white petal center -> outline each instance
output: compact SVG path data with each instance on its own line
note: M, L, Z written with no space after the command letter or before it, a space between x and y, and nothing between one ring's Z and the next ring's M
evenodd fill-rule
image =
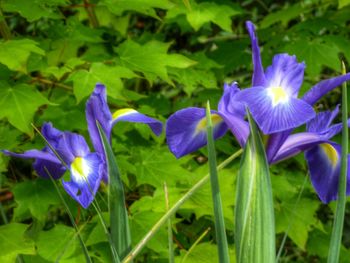
M71 173L77 183L86 182L87 180L88 175L91 173L91 168L88 164L84 158L80 157L76 157L72 163L71 166Z
M269 97L271 98L272 104L273 107L279 104L280 103L285 103L289 101L289 97L287 93L285 91L281 86L276 86L278 87L273 87L267 88L267 92Z

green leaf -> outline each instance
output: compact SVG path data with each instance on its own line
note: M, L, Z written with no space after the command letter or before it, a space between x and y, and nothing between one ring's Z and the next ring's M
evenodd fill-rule
M0 63L4 64L10 69L14 71L20 71L26 73L27 69L27 61L31 53L35 53L41 55L45 54L44 50L38 47L38 43L32 40L28 39L23 39L19 40L0 41Z
M261 22L261 28L266 28L278 22L281 22L284 27L287 26L288 22L293 19L301 15L299 14L302 13L306 11L307 10L303 4L298 3L291 6L287 6L286 8L276 11L277 12L272 12L265 16Z
M158 17L156 13L155 8L164 9L166 10L172 7L173 5L170 1L166 0L103 0L99 3L102 5L107 6L109 10L113 13L118 16L121 16L124 11L135 11L155 18L159 18Z
M39 178L31 181L25 181L17 184L13 189L14 196L16 201L18 205L15 210L15 217L19 216L29 210L32 216L42 221L46 218L49 206L55 204L60 204L60 199L51 181Z
M16 258L18 254L35 254L34 241L30 240L25 236L25 232L28 227L28 225L16 223L13 223L1 226L0 227L0 262L16 262Z
M191 7L189 10L182 1L176 6L176 7L170 10L167 15L167 18L170 19L182 14L186 15L188 21L193 28L197 31L205 24L209 22L212 22L220 27L224 30L230 32L232 31L231 26L231 17L243 13L242 9L237 5L221 5L211 2L203 2L198 4L195 2L191 2Z
M5 0L2 4L4 11L11 12L18 12L21 16L25 18L30 22L32 22L41 18L59 19L63 17L58 9L58 5L66 5L68 0L37 0L33 1L21 0Z
M50 102L37 91L30 86L25 84L19 84L11 88L7 83L0 82L0 119L7 118L10 123L14 126L21 131L26 133L32 135L33 131L31 125L32 120L35 113L40 106Z
M157 41L150 41L143 45L141 45L131 40L128 40L118 46L117 51L118 52L121 65L129 68L132 70L143 73L148 81L152 82L158 77L172 85L172 82L168 75L167 67L182 68L187 68L195 64L196 62L182 55L178 54L167 54L167 50L169 49L171 43L164 43Z
M133 78L138 76L127 68L119 66L108 66L102 63L93 63L89 70L79 70L75 72L70 76L68 80L73 82L73 88L74 94L78 102L91 94L94 88L96 83L101 83L106 85L108 91L108 95L114 98L126 100L125 99L122 93L124 87L123 83L122 78Z
M256 125L248 111L248 117L250 125L250 134L244 150L241 162L240 171L238 177L236 194L235 223L236 257L238 263L253 263L264 262L269 263L275 261L275 232L274 211L270 178L268 165L263 144Z
M287 201L287 200L280 203L280 204L276 210L276 232L279 233L285 232L289 227L288 235L301 249L305 249L305 245L307 241L308 237L308 233L317 222L317 217L316 219L315 214L319 206L319 201L313 200L306 198L301 198L297 206L295 204L296 197L294 197Z
M339 70L338 48L334 45L332 46L324 42L320 39L315 39L311 41L305 39L301 39L289 44L284 47L284 51L286 51L290 54L295 54L299 61L305 61L306 65L306 71L311 77L315 77L319 75L323 67L327 67L337 71Z
M76 233L74 228L68 227L64 225L56 225L55 227L47 231L41 231L36 243L38 255L47 260L51 261L57 261L61 262L60 259L66 259L70 258L73 254L81 250L78 239L76 237Z
M338 0L338 7L339 9L344 7L350 4L350 0Z
M108 202L110 218L110 229L111 237L112 241L116 248L117 253L120 259L122 259L130 252L131 248L131 237L129 225L128 213L126 209L126 205L124 193L124 187L116 160L109 142L103 130L99 124L97 124L100 136L103 146L107 162L108 168L109 187L108 198Z

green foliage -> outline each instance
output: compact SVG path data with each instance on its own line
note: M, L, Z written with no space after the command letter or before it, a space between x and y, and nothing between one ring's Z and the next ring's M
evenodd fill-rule
M85 102L97 82L107 85L109 105L112 111L127 106L164 121L175 111L185 107L202 107L209 98L215 109L222 92L223 83L237 81L241 87L250 87L252 69L250 43L244 24L248 18L256 23L264 67L270 65L273 55L278 52L287 52L306 62L306 73L301 93L320 80L338 75L340 57L350 64L349 0L283 1L245 1L236 3L226 0L85 0L2 0L0 4L0 90L0 150L7 149L19 152L44 146L40 137L33 138L32 122L37 126L50 120L56 128L81 133L89 141L85 118ZM84 262L84 255L67 213L50 181L34 178L28 160L15 160L0 154L0 201L5 215L10 223L6 226L1 210L0 225L0 262L15 262L17 254L22 254L24 262L54 262L58 258L63 262ZM185 193L207 173L207 151L203 149L178 160L169 151L163 134L157 139L146 126L122 123L113 129L112 148L117 157L125 192L125 199L130 221L132 242L134 246L166 212L163 184L167 183L170 206L177 202ZM276 217L277 248L285 232L288 236L280 262L321 262L325 260L330 237L332 217L330 207L321 204L308 181L299 203L295 204L306 174L303 157L299 155L296 159L272 166L271 176ZM175 261L180 262L201 234L211 227L208 233L190 252L185 262L213 262L217 258L210 186L206 184L192 195L181 207L172 219ZM62 191L92 258L97 262L112 262L112 257L105 232L94 209L82 210ZM235 247L234 215L236 183L239 165L237 161L219 172L220 189L229 247ZM166 228L162 227L134 262L165 262L168 258ZM229 134L215 142L219 163L240 147ZM333 108L340 100L340 92L335 90L316 106L317 110ZM106 187L102 186L96 198L109 225ZM349 225L345 223L341 261L346 263L349 253Z

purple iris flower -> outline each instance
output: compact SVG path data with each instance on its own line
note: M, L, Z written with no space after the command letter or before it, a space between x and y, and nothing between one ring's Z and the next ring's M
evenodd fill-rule
M311 88L301 99L296 98L302 83L305 65L297 62L296 58L287 54L279 54L274 57L272 64L264 71L261 61L260 52L254 26L250 21L246 23L252 46L252 54L254 69L251 88L240 90L235 82L231 85L225 84L223 95L220 100L217 112L213 112L214 138L219 138L224 135L229 128L243 148L249 135L249 126L245 119L245 106L247 105L262 132L268 136L266 150L268 162L272 164L291 157L304 151L310 169L311 179L317 193L322 201L326 203L337 198L337 182L339 175L339 147L328 140L342 130L342 124L329 125L338 113L338 106L334 112L319 113L317 116L312 107L321 97L344 82L350 80L350 73L320 82ZM169 117L166 126L167 143L172 153L178 158L195 151L206 144L205 115L204 109L198 108L187 108L179 111ZM337 164L330 174L325 172L316 165L321 158L327 158ZM293 129L307 122L307 132L292 134ZM332 189L326 189L327 183L332 181ZM323 162L326 167L327 162Z
M68 169L70 173L70 181L63 181L62 184L67 193L85 208L91 204L99 187L101 179L108 181L108 175L105 155L96 124L98 120L110 140L111 130L114 124L119 121L124 121L145 123L149 125L155 134L159 135L162 131L162 123L138 112L132 109L122 109L117 111L112 115L108 108L105 87L97 83L95 90L87 102L86 107L86 114L91 140L96 152L91 152L84 138L80 135L66 131L62 132L54 128L51 123L44 123L41 130L42 134L52 148L46 146L41 150L30 150L23 153L15 153L5 150L1 151L6 155L28 159L35 159L33 166L39 176L48 179L51 177L59 180Z

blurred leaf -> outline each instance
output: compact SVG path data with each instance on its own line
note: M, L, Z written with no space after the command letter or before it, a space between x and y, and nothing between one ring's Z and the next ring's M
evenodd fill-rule
M68 80L73 82L74 94L78 102L91 94L96 84L99 83L106 85L108 91L108 95L114 98L125 99L122 92L124 86L121 78L133 78L138 76L127 68L119 66L108 66L102 63L93 63L89 70L79 70L75 72L70 76Z
M164 43L157 41L151 41L143 45L141 45L131 40L128 40L118 46L117 51L119 55L120 63L124 66L128 67L132 70L143 73L148 81L152 82L158 77L159 77L170 84L172 84L172 82L168 75L167 67L182 68L187 68L195 64L196 62L182 55L178 54L167 54L167 50L170 48L170 43Z
M68 0L37 0L33 1L21 0L5 0L2 4L4 11L11 12L17 12L26 19L30 22L32 22L41 18L59 19L64 16L59 12L58 5L66 5Z
M4 64L10 69L14 71L20 71L25 73L27 70L27 61L31 53L36 53L40 55L45 55L45 51L38 47L38 43L30 39L22 39L20 40L16 40L0 41L0 63ZM15 53L15 58L13 57Z
M47 99L40 93L34 89L30 86L25 84L19 84L11 88L7 83L0 82L0 118L7 118L10 123L14 126L21 131L26 133L32 136L32 129L31 124L34 114L40 106L49 103Z
M13 189L14 196L16 201L18 205L15 210L15 217L19 216L29 210L32 216L42 221L46 218L48 211L49 206L55 204L60 204L60 199L51 181L39 178L31 181L25 181L17 184Z
M335 46L331 46L327 44L322 42L319 38L312 41L309 41L305 39L302 39L286 45L283 49L290 54L295 54L299 61L305 61L306 65L306 71L311 77L315 77L319 75L323 67L331 68L338 72L339 68L339 60L338 55L339 49Z
M6 263L12 263L16 262L16 258L18 254L35 254L34 242L25 237L25 232L28 227L28 225L16 223L12 223L6 225L0 226L0 261Z
M301 13L303 13L309 9L305 9L305 5L298 3L291 6L287 6L286 8L273 12L269 13L267 16L265 16L261 22L261 28L266 28L278 22L281 22L284 27L286 27L289 21L295 18L296 17L300 16Z
M99 4L107 6L110 11L116 15L119 16L125 11L134 11L157 18L158 18L155 8L164 9L168 9L172 7L172 3L170 1L166 0L102 0Z
M338 8L344 8L342 7L346 6L350 4L350 0L338 0Z
M319 201L313 200L306 198L301 198L297 206L295 207L296 196L295 198L282 202L279 206L276 212L276 232L279 233L284 232L290 227L288 231L288 235L300 248L305 249L305 245L307 241L308 237L308 233L317 222L315 214L319 206Z
M37 250L39 255L43 258L52 262L61 259L66 259L70 258L77 248L80 249L80 247L74 228L68 227L64 225L56 225L55 227L47 231L42 231L39 236L38 240L36 242ZM62 260L58 262L63 262Z
M174 8L169 10L169 11L166 17L170 19L182 14L185 14L190 25L197 31L202 27L205 23L212 22L220 27L226 31L231 32L231 17L243 13L242 9L237 5L232 4L230 5L221 5L211 2L205 2L197 3L191 0L191 9L187 8L182 1Z

